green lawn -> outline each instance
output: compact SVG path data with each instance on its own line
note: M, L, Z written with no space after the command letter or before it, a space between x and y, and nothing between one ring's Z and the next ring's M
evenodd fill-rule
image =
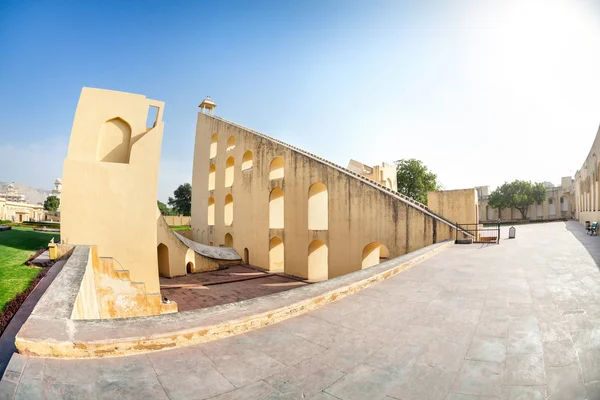
M185 230L191 230L191 226L187 225L185 226L171 226L171 229L176 231Z
M24 264L31 255L41 248L45 248L53 236L57 243L60 239L59 233L36 232L29 228L13 227L12 230L0 232L0 311L17 295L27 289L32 280L37 276L41 269L36 267L30 267Z

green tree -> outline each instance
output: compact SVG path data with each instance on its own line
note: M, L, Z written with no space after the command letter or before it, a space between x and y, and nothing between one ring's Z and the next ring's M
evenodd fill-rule
M58 197L51 195L49 196L48 196L44 202L44 209L48 211L57 211L59 207L60 203L60 201Z
M395 162L397 171L397 178L398 192L410 197L424 204L427 204L427 192L440 190L442 186L437 180L437 175L430 171L420 160L414 159L403 159Z
M157 204L160 211L163 216L175 215L176 213L170 208L165 204L160 201L157 201Z
M505 208L515 207L521 214L523 219L527 218L529 207L535 203L539 204L545 200L546 194L545 187L540 183L533 183L529 181L516 180L510 183L506 182L491 193L487 203L492 207L501 210Z
M188 182L179 186L174 192L174 198L169 197L168 202L169 206L171 206L174 212L180 215L189 216L191 215L191 203L192 187Z

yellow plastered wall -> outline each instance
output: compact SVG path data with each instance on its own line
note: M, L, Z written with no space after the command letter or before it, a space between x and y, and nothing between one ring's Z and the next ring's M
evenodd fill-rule
M98 245L99 257L112 257L124 269L129 270L132 281L145 283L147 293L159 293L157 250L156 205L159 163L164 124L162 120L164 103L148 99L142 95L83 87L76 111L67 155L63 169L63 189L61 201L61 239L64 243ZM150 106L158 108L156 120L153 127L146 126Z
M429 209L452 222L457 222L460 224L476 224L479 222L478 199L477 192L474 188L472 189L446 190L442 191L428 192L427 197L428 202L427 204Z
M281 239L283 246L283 271L289 274L313 280L331 278L362 269L363 249L375 241L386 247L386 254L392 258L441 240L453 238L455 233L445 223L438 221L381 190L306 155L219 118L199 113L197 121L192 188L192 224L193 240L204 244L225 245L232 243L234 249L253 265L264 269L281 268L279 260L271 263L270 256L279 257L279 251L271 252L274 237ZM283 228L269 228L271 194L276 187L283 192ZM315 183L321 183L326 190L313 190L317 214L315 229L309 229L309 190ZM234 158L233 183L231 187L226 186L226 159ZM214 226L208 223L209 198L214 198ZM244 155L252 152L252 167L242 171ZM214 189L209 190L209 171L214 164ZM225 198L232 198L232 208L225 207ZM227 145L230 137L235 137L235 148ZM273 173L272 164L279 165L277 174ZM225 212L231 224L225 224ZM323 246L316 246L315 241L321 241Z

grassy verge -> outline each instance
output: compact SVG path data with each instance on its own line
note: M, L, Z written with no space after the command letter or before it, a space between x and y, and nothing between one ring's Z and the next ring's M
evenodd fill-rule
M12 230L0 232L0 311L4 310L5 306L14 298L19 294L25 291L41 271L39 267L31 267L24 264L28 258L38 250L46 247L50 240L54 237L56 243L60 239L59 234L55 233L37 232L29 228L17 227L13 227Z
M171 229L177 231L187 230L191 230L191 226L187 225L185 226L171 226Z

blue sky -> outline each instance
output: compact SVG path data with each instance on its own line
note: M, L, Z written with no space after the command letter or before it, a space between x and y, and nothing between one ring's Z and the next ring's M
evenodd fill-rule
M600 123L600 3L590 0L333 1L97 2L37 2L2 0L0 8L0 181L14 181L49 189L55 177L60 176L79 92L85 86L132 92L165 102L165 122L158 197L164 201L180 183L191 181L195 118L199 102L208 94L217 102L217 115L265 133L344 165L351 157L369 164L412 157L422 159L449 189L498 184L515 178L559 183L561 176L572 175L582 164Z

